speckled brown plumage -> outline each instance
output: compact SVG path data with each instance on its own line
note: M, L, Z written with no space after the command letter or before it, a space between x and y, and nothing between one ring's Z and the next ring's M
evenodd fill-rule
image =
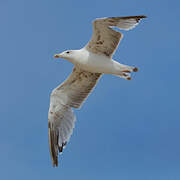
M143 15L139 16L133 16L119 17L115 17L96 19L93 23L93 34L91 39L87 45L86 47L88 51L98 54L103 54L108 57L111 57L115 51L120 41L123 37L123 34L111 28L113 26L118 26L119 23L123 22L123 20L131 20L129 21L134 20L136 24L137 23L138 23L140 19L145 18L147 17Z

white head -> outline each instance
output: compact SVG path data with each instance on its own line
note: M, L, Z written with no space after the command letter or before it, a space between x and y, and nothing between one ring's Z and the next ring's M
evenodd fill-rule
M61 58L66 59L71 61L75 58L76 50L67 50L59 54L55 54L54 57L57 58Z

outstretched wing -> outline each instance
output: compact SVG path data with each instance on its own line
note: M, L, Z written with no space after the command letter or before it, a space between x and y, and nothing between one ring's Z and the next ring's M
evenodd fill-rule
M117 17L103 18L95 19L95 21L93 23L93 34L91 39L87 45L86 44L86 49L94 53L98 53L103 54L109 57L111 57L115 51L118 46L119 43L123 36L122 33L119 32L111 28L112 27L116 27L123 30L129 30L135 27L139 22L142 18L146 18L147 17L143 15L141 16L137 16Z
M73 131L75 119L76 119L74 114L72 110L72 107L77 108L79 108L88 96L96 84L101 75L100 73L91 73L80 69L75 67L73 70L72 74L59 86L52 91L50 99L50 105L48 117L48 128L50 153L51 155L53 166L58 166L58 153L63 151L63 147L65 146L69 139Z

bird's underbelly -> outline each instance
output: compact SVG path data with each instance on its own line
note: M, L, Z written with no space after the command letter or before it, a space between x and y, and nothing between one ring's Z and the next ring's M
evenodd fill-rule
M71 62L82 69L91 72L96 73L113 74L119 74L120 70L120 63L119 63L108 57L101 55L93 53L90 52L85 49L81 49L80 52L81 53L76 54L76 58L72 61Z
M95 58L97 59L90 59L86 60L79 64L79 67L87 71L96 73L113 74L118 74L119 72L118 63L119 65L119 63L113 60L107 59Z

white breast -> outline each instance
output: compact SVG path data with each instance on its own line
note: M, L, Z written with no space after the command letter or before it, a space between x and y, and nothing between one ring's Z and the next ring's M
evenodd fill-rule
M97 54L90 52L83 48L83 49L78 50L78 53L76 55L73 63L77 66L78 66L83 69L87 71L99 73L116 74L116 73L118 70L118 65L119 63L106 56Z

